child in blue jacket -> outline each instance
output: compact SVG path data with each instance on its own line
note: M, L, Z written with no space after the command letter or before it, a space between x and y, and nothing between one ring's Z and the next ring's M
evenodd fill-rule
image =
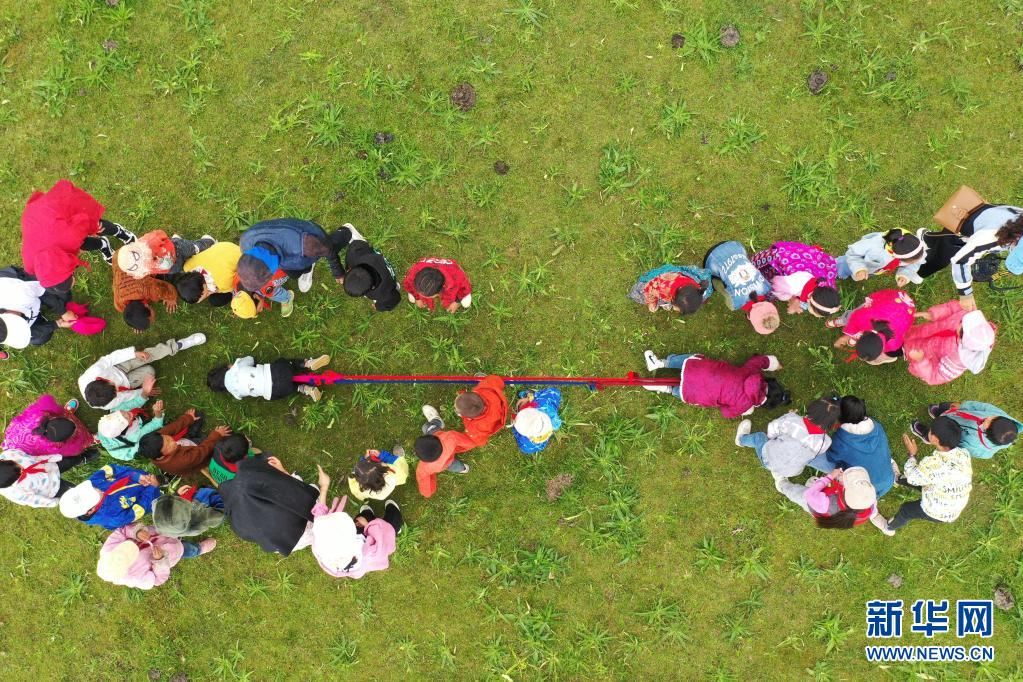
M96 471L85 481L67 491L60 499L59 509L66 518L76 518L90 525L96 525L112 530L134 523L151 511L153 503L161 495L159 478L138 469L114 464L109 464Z
M730 309L743 311L756 332L764 335L772 333L780 324L780 318L774 304L768 300L771 293L771 285L751 261L743 245L737 241L726 241L713 246L704 258L704 267L722 282Z
M513 422L513 433L520 451L527 455L531 455L546 449L555 432L563 425L558 412L561 404L561 391L551 386L535 392L527 391L520 392L516 408L517 412Z

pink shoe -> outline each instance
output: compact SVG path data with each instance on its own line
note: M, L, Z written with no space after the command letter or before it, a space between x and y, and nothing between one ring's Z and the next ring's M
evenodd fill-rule
M217 544L216 539L212 538L206 538L199 543L200 551L200 555L206 554L214 550Z

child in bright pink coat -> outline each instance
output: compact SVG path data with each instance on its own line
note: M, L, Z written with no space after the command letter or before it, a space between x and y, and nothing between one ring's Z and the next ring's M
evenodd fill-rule
M910 329L906 336L904 348L909 365L909 372L929 385L941 385L952 381L968 371L978 375L985 367L995 341L996 327L986 319L981 311L967 312L957 299L935 306L916 316L926 322Z
M916 310L914 301L906 292L895 289L884 289L868 295L862 305L851 312L844 321L843 334L834 344L835 348L852 347L857 357L872 365L894 362L901 354L906 335L913 323ZM843 325L840 319L826 323L832 327Z
M52 395L44 394L11 420L4 435L2 450L17 449L30 456L58 455L62 457L72 457L80 454L94 443L94 437L72 410L60 405Z

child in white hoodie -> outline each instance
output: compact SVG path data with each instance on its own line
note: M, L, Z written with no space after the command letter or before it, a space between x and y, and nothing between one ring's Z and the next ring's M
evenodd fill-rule
M321 398L322 392L315 386L294 383L294 376L323 368L328 365L331 359L329 355L322 355L318 357L302 360L279 359L269 363L256 364L252 355L237 359L232 365L216 367L209 371L207 377L207 385L213 392L229 392L234 398L239 400L249 397L256 397L268 400L277 400L299 393L310 398L315 402Z

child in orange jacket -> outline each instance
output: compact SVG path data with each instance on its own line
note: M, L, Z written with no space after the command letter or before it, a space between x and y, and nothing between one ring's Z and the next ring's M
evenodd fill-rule
M470 468L455 456L478 447L478 443L468 435L460 432L444 429L444 423L436 409L428 405L423 405L423 413L428 421L422 426L423 435L415 440L414 448L419 461L416 470L417 483L420 493L428 499L436 492L438 474L444 471L459 474L467 474Z
M480 446L486 445L490 438L500 432L506 425L509 407L509 403L504 391L505 383L499 376L489 375L481 380L472 390L462 392L456 397L454 405L455 411L462 419L465 433Z

